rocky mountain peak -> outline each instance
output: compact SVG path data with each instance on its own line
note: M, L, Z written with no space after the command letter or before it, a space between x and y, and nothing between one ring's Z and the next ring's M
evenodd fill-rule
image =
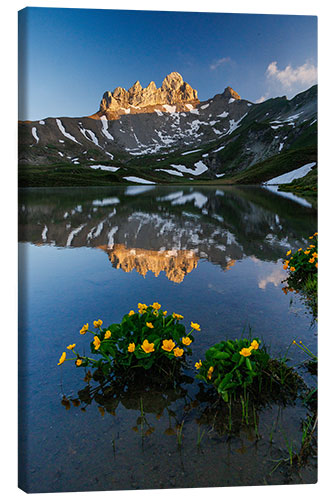
M240 95L229 86L227 87L226 87L222 95L223 97L237 99L235 100L239 100L241 99Z
M181 75L177 72L172 72L168 75L167 75L163 81L161 89L165 90L176 90L180 88L183 85L184 81Z
M109 120L118 116L116 115L122 114L131 106L135 108L135 112L147 112L147 108L151 106L176 105L182 110L187 102L195 105L199 103L197 91L191 87L188 83L184 82L183 77L177 72L172 72L165 77L160 88L157 88L153 81L145 88L142 87L139 81L136 81L131 88L127 91L121 87L117 87L113 92L108 91L104 93L100 106L99 112L105 114Z

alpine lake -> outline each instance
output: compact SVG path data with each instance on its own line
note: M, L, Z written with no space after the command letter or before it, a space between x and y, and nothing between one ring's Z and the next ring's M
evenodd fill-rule
M286 357L309 388L317 382L303 366L306 355L291 342L301 340L313 353L317 353L317 323L302 294L284 292L287 273L282 267L286 252L309 244L309 236L317 230L317 211L303 199L283 197L262 187L173 187L134 185L121 187L61 188L33 188L19 190L19 445L20 449L19 486L30 492L48 492L237 486L313 483L318 479L315 453L301 466L290 465L288 449L299 450L302 438L302 424L309 411L301 397L284 404L273 401L250 412L248 422L236 418L232 422L219 410L211 411L204 384L196 378L195 364L210 346L222 340L239 338L249 331L264 342L272 356ZM115 397L87 375L87 370L69 361L57 366L59 358L68 344L76 343L80 351L89 352L89 338L79 333L82 325L101 318L106 325L117 322L139 303L151 304L157 300L167 311L183 314L186 327L191 321L201 324L185 366L182 385L166 390L142 385L139 379L136 390L125 391Z

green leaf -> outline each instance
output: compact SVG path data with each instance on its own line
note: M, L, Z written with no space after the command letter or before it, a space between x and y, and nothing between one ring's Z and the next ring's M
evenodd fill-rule
M228 400L228 392L226 391L222 391L221 394L223 399L227 404Z
M218 352L218 351L214 353L213 358L216 360L225 360L230 358L230 354L229 354L226 352Z
M246 365L248 369L252 372L253 370L251 362L249 358L247 356L246 358Z
M233 372L230 372L224 376L218 387L218 392L221 394L227 384L230 382L233 376Z

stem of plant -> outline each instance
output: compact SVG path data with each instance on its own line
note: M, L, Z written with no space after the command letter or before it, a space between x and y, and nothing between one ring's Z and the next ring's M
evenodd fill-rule
M184 422L184 420L183 420L179 428L178 430L177 428L177 438L178 446L181 447L182 443L182 433Z

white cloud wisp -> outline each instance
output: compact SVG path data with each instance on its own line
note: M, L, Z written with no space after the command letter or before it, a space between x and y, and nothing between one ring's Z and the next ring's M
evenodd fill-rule
M304 64L295 68L288 64L284 69L278 69L277 62L273 60L268 66L266 71L266 75L269 79L274 80L280 83L282 87L288 90L293 90L294 87L305 86L310 86L317 83L317 69L314 65L307 62Z
M225 57L218 59L214 64L213 62L210 66L210 69L214 71L215 70L220 66L227 63L230 63L231 61L230 57Z

